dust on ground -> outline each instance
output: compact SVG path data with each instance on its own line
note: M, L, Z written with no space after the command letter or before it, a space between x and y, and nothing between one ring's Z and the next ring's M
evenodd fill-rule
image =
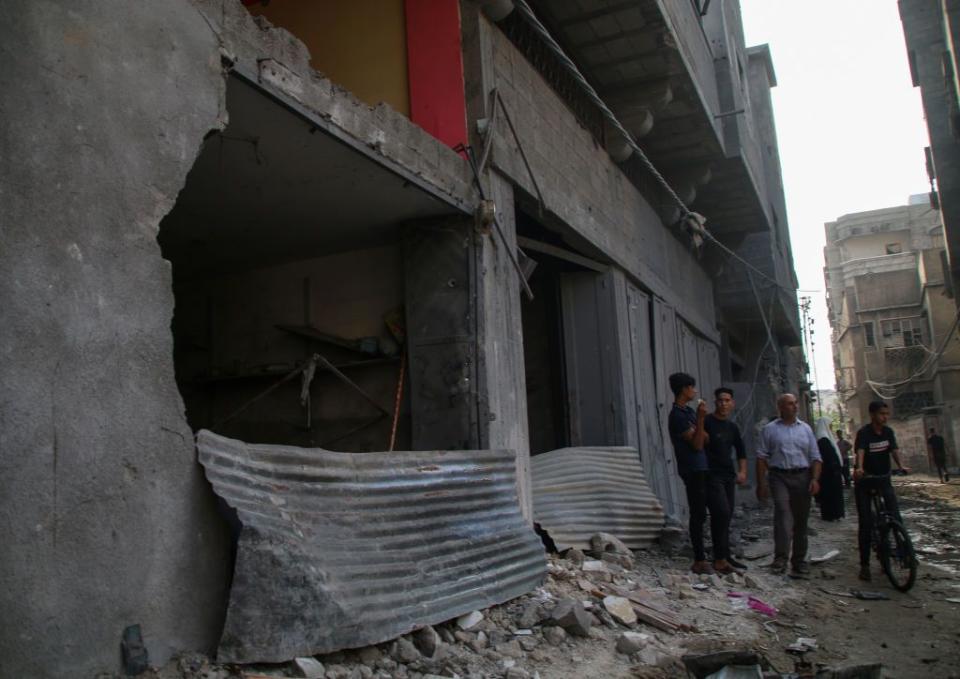
M144 675L161 679L210 679L312 676L327 679L434 679L441 677L569 678L666 678L686 676L681 657L724 650L752 650L767 659L769 676L792 673L801 659L816 668L838 669L881 662L883 677L960 677L960 551L956 540L960 526L960 482L941 484L935 477L916 475L895 480L905 520L922 559L916 586L906 595L892 588L874 560L872 584L857 580L856 514L851 498L847 497L847 517L839 522L823 522L815 507L811 519L810 557L818 557L838 549L839 555L815 566L809 580L770 575L767 568L772 558L772 515L768 508L739 508L733 530L742 559L749 567L743 576L694 576L687 572L690 562L686 547L672 553L660 547L597 561L572 550L564 557L550 556L548 580L535 592L483 611L483 620L465 629L454 620L375 646L319 656L301 665L219 666L200 654L186 655ZM647 603L661 619L659 626L619 621L605 607L603 596L615 590ZM554 619L562 601L586 608L581 625L562 626ZM797 656L784 650L799 638L815 638L816 649ZM868 601L852 597L856 589L886 594L890 600ZM777 609L774 617L749 607L749 597Z

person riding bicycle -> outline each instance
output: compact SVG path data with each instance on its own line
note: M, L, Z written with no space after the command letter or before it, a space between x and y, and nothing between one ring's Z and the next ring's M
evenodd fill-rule
M872 528L871 490L877 490L882 494L886 508L901 520L896 496L890 479L892 458L898 469L905 473L910 471L901 464L896 437L892 429L886 425L890 410L884 401L874 401L869 404L870 423L862 427L857 433L854 446L856 457L854 471L856 504L858 513L858 541L860 560L859 579L866 581L872 580L869 566Z

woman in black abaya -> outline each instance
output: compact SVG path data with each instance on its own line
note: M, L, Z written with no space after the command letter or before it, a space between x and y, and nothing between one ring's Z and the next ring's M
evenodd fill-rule
M822 460L822 470L820 478L820 488L819 499L821 518L826 521L835 521L843 518L845 514L843 491L842 460L831 430L831 421L824 417L819 419L817 423L816 434L819 450Z

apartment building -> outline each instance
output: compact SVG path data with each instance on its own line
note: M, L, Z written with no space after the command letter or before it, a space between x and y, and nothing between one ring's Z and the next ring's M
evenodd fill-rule
M678 369L695 374L705 395L722 382L736 385L746 431L773 411L776 392L801 389L804 375L793 269L770 94L777 82L769 49L744 44L738 2L676 2L377 0L369 2L173 0L160 3L23 3L10 7L2 30L9 61L1 77L0 128L10 162L0 168L3 222L0 275L3 433L0 520L7 547L0 558L6 619L0 640L4 671L21 676L76 676L116 670L121 630L139 623L155 663L182 649L213 649L222 628L234 557L234 534L197 462L194 434L204 428L241 441L353 452L397 450L512 450L520 507L530 520L530 455L569 446L632 445L666 513L681 519L687 511L664 423L672 400L665 378ZM644 151L638 155L568 68L565 54ZM684 207L704 215L710 239L684 219Z
M933 425L952 442L955 438L953 413L957 396L954 376L958 355L955 328L956 313L950 283L941 217L925 194L913 197L909 205L846 215L826 225L825 272L839 399L851 432L869 420L868 402L881 398L889 402L903 448L926 468L925 430Z

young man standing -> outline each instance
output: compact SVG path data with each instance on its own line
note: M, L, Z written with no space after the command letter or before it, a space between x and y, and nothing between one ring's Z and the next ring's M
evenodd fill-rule
M679 474L685 485L690 514L689 530L694 556L694 562L690 571L700 574L709 574L714 571L706 560L703 536L703 526L706 516L707 493L706 489L708 468L704 448L707 436L704 426L707 405L700 399L696 412L688 404L697 397L696 380L686 373L676 373L669 376L669 383L675 398L668 420L668 427L675 454Z
M937 468L938 473L941 483L949 482L949 475L946 468L946 459L945 442L942 436L937 434L935 428L930 427L929 436L927 440L928 451L932 458L934 464Z
M738 426L730 418L735 406L733 389L721 387L715 390L715 411L705 417L704 425L708 437L705 450L709 469L707 484L707 500L710 513L711 534L713 543L714 569L717 573L726 574L746 567L733 559L730 546L729 529L735 506L735 484L744 485L747 479L746 456L744 444ZM737 460L736 470L733 461L734 452Z
M892 429L886 425L890 408L882 401L873 401L868 406L871 422L860 429L855 438L856 461L854 469L855 493L858 515L858 541L860 560L860 580L871 581L869 565L872 527L872 514L870 491L876 489L882 493L886 507L900 519L897 499L890 479L891 457L901 471L908 472L901 462L896 438Z
M775 558L770 570L776 574L784 574L789 556L792 566L792 575L805 578L811 572L806 560L808 544L807 537L807 524L812 496L819 492L819 480L822 462L817 442L812 429L798 418L798 402L793 394L783 394L777 401L779 417L766 425L761 432L757 458L757 497L762 503L772 493L774 504L774 528Z

